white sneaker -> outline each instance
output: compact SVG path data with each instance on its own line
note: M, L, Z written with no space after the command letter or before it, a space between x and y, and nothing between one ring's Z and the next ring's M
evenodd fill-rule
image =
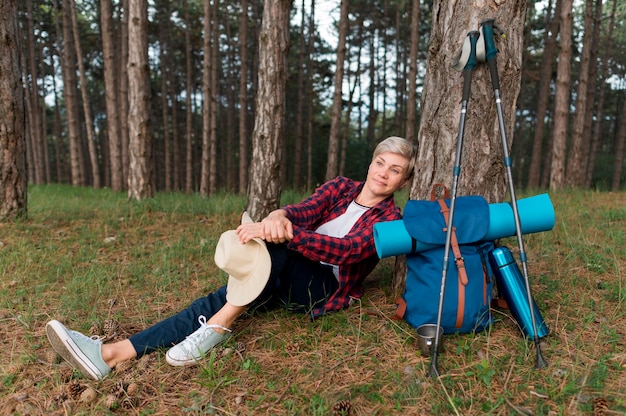
M111 372L111 368L106 364L102 357L101 351L102 341L98 338L92 338L75 331L67 329L63 324L56 320L52 320L46 324L46 330L47 336L53 348L59 355L82 373L95 380L101 380Z
M208 353L211 349L227 340L232 334L232 330L216 324L207 324L205 316L200 315L198 319L201 325L200 328L190 335L183 341L169 349L166 354L166 360L170 365L177 366L185 366L194 365ZM219 333L214 330L216 328L226 331L225 333Z

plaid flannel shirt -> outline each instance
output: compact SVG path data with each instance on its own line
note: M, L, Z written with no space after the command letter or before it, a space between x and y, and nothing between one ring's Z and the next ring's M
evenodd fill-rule
M380 221L393 221L401 218L400 210L395 204L392 196L377 204L362 215L347 235L342 238L332 237L316 233L315 230L321 225L342 215L353 200L358 196L364 184L344 177L337 177L319 187L310 197L299 203L285 206L288 218L293 222L294 237L288 244L288 248L299 252L311 260L325 262L339 266L339 288L330 297L323 307L314 309L311 313L314 318L328 312L340 310L348 306L351 298L361 298L363 291L362 284L364 279L375 268L379 260L374 243L373 225Z

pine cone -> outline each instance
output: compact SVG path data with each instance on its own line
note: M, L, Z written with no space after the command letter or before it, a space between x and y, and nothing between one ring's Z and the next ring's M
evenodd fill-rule
M137 383L132 382L127 385L126 391L129 396L134 396L138 393L139 387Z
M607 399L603 397L598 397L593 400L593 415L596 416L604 416L606 415L608 410L609 410L609 403Z
M113 408L118 406L118 401L116 396L111 394L110 394L106 396L104 400L104 405L106 408L113 409Z
M135 408L137 404L135 398L128 396L121 400L121 407L127 410L130 410Z
M119 398L126 396L126 386L123 381L118 381L111 390L111 394Z
M73 380L69 382L67 387L69 395L74 399L77 399L81 394L85 388L86 387L82 386L80 382L76 380Z
M103 324L103 328L104 336L108 339L115 337L118 333L120 329L120 325L119 324L116 320L112 319L106 319Z
M333 411L335 416L348 416L352 414L352 406L349 400L339 400L333 407Z
M80 395L80 401L87 404L91 403L96 400L96 399L98 395L97 391L93 388L91 387L87 387Z

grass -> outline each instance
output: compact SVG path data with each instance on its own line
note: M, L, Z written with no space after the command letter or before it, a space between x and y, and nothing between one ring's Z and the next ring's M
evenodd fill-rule
M542 370L534 370L535 352L533 343L525 340L506 310L494 310L496 323L485 333L444 336L444 350L438 360L442 375L438 380L426 376L430 362L418 352L413 328L392 319L395 295L392 289L393 259L384 259L368 280L365 297L347 310L310 322L306 317L279 310L242 318L236 325L236 335L196 368L171 368L160 351L120 366L103 382L93 382L72 371L53 354L45 336L45 323L53 317L82 332L101 336L104 320L116 320L121 326L116 338L128 336L184 308L189 302L226 282L226 275L215 267L211 256L220 233L236 226L246 199L226 194L204 199L196 195L161 194L149 201L131 204L124 195L102 190L55 185L29 188L29 218L0 226L0 414L117 414L160 415L173 414L378 415L411 414L420 415L601 414L599 408L609 408L604 414L626 413L626 281L626 193L574 191L551 193L558 219L553 231L525 236L534 297L551 331L540 346L549 366ZM284 201L298 201L303 195L288 193ZM515 252L515 240L505 241Z

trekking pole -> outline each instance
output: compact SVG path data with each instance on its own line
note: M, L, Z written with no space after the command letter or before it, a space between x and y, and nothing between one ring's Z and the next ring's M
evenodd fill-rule
M504 160L509 188L518 244L520 253L519 254L522 266L531 318L534 335L534 341L537 354L535 368L538 369L546 367L547 363L541 353L540 345L529 280L527 262L527 257L525 252L517 203L511 169L512 161L508 151L508 143L505 130L503 113L500 94L500 89L496 58L497 52L494 41L494 19L485 19L480 26L480 31L484 40L485 58L489 66L496 105L503 150Z
M446 234L440 292L438 309L436 330L429 374L432 377L439 377L439 371L437 365L437 360L440 336L444 296L451 242L456 198L456 193L460 171L460 166L465 120L470 93L472 73L477 64L476 55L476 45L479 35L479 31L471 31L467 35L464 41L461 53L453 65L454 68L458 70L462 68L464 72L464 77L460 119L457 141L455 159L453 170L453 179L450 198L450 208Z

